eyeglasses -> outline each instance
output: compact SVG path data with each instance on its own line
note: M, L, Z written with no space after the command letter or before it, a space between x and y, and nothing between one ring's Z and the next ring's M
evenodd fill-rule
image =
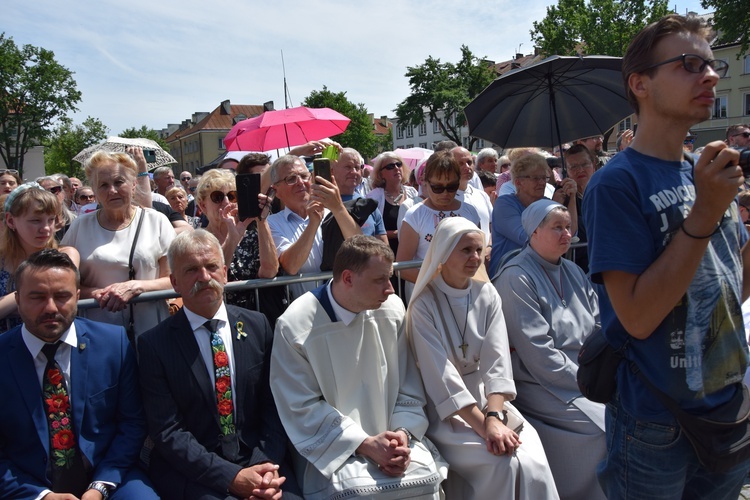
M685 145L690 144L694 144L695 140L695 138L686 138L684 141L684 143Z
M574 165L568 164L567 167L568 171L572 172L578 170L583 170L589 168L593 168L593 166L591 163L587 162L587 163L578 164Z
M233 190L226 193L219 191L213 191L210 195L211 201L218 205L219 204L223 203L226 196L230 203L235 203L237 200L237 192Z
M86 195L82 194L77 197L81 200L88 200L95 199L95 195L91 194L92 195Z
M391 163L383 166L382 169L387 170L392 170L396 168L400 168L402 166L402 162L397 162L399 161Z
M287 185L292 186L297 184L298 180L304 183L309 181L312 175L308 172L301 174L293 174L284 178L280 180L275 183L276 184L283 182Z
M540 181L545 182L545 183L549 181L550 177L548 176L520 176L517 178L522 179L528 179L533 181L534 182L539 183Z
M56 195L62 191L62 186L57 185L59 186L54 186L50 188L46 189L49 192Z
M14 169L0 169L0 175L6 174L6 173L14 175L19 175L19 174L18 170Z
M729 68L728 63L724 61L715 59L709 60L695 54L683 54L652 65L642 70L644 72L672 62L681 61L683 67L687 72L692 73L699 74L704 72L706 66L710 66L713 71L721 78L725 77Z
M441 194L446 191L450 193L455 193L459 188L459 182L449 184L445 185L435 184L429 183L430 188L433 193L437 194Z
M747 139L750 139L750 132L747 131L739 133L735 134L734 134L730 137L733 137L742 136Z

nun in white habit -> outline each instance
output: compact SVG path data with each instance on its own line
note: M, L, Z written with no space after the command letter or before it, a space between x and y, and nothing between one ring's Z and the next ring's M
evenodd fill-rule
M509 403L517 396L511 368L507 334L499 296L487 278L483 265L485 235L475 224L461 217L443 219L438 226L419 273L407 315L407 330L412 348L416 357L428 399L426 407L429 423L427 434L450 465L450 473L444 486L447 499L521 499L538 500L558 498L554 481L538 434Z
M571 244L570 219L566 207L547 199L532 203L522 214L522 224L529 237L529 242L520 253L504 266L494 283L500 295L509 337L514 378L518 392L515 405L534 426L542 440L561 499L605 499L596 477L596 466L604 457L606 450L604 427L604 405L587 400L581 395L576 381L578 353L585 338L600 327L597 295L582 269L563 257Z

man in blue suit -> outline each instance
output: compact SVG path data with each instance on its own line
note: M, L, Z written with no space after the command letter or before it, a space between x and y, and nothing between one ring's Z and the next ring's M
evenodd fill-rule
M158 498L152 490L144 473L134 466L146 435L145 420L138 389L136 360L123 328L76 318L80 281L79 271L69 257L55 250L44 250L31 255L16 271L16 299L23 324L0 336L0 393L4 402L0 405L0 498L33 498L49 500L143 499Z
M227 275L220 244L212 234L200 229L178 235L171 244L168 253L173 289L182 295L184 307L138 339L140 378L150 435L155 444L151 457L149 473L160 495L166 500L246 498L280 498L282 491L285 499L295 498L299 489L286 460L288 439L280 422L269 384L269 367L273 333L266 318L261 313L223 304L223 290Z

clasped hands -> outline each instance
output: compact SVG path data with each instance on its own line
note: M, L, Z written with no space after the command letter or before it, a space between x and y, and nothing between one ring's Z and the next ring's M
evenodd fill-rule
M268 499L277 500L282 497L281 485L285 482L285 477L278 474L279 466L270 462L266 462L241 469L235 477L229 487L229 492L233 495L245 499Z
M365 456L374 462L382 472L393 477L398 477L404 474L410 463L410 456L409 439L403 431L388 431L366 438L356 450L357 454Z
M517 433L506 426L498 419L494 417L485 418L485 438L487 450L494 455L512 455L515 451L522 443Z

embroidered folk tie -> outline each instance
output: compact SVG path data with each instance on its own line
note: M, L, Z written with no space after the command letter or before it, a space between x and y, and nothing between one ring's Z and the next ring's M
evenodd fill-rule
M218 333L218 328L219 320L214 319L205 322L203 326L207 328L211 335L210 339L215 377L215 390L217 398L217 406L220 419L221 432L223 436L227 436L235 434L235 426L233 414L233 409L231 378L228 356L224 343Z
M80 453L76 446L76 440L73 430L73 422L69 395L63 373L55 359L55 355L60 343L45 344L41 350L48 360L44 372L42 390L44 407L48 422L50 439L50 462L52 474L52 488L54 492L63 493L72 493L79 496L85 491L88 483L84 462Z

